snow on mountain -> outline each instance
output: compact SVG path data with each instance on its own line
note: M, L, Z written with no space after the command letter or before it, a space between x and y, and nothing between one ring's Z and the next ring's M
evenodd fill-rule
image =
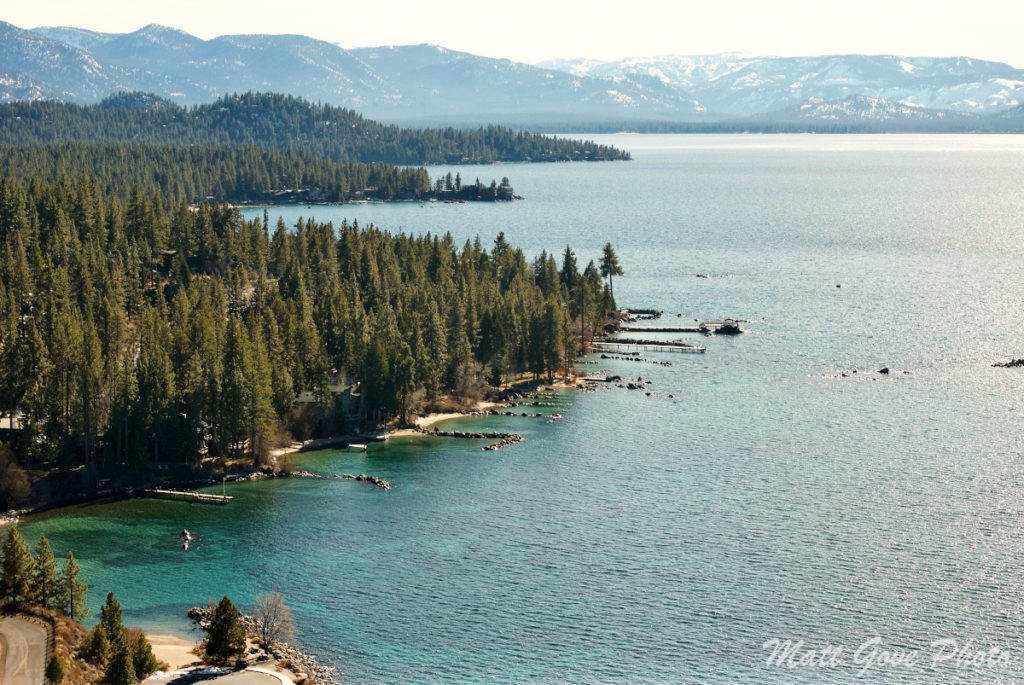
M0 72L15 74L35 84L48 97L71 101L94 102L113 92L144 89L156 92L184 92L193 97L206 97L180 79L164 74L153 73L135 66L118 66L101 61L88 51L35 32L24 30L5 22L0 22ZM0 99L10 99L13 95L13 91L2 89Z
M800 57L751 57L736 53L685 56L673 55L605 61L580 59L556 60L534 65L483 57L426 44L353 49L299 35L226 35L206 41L174 28L151 24L128 34L106 34L69 27L43 27L28 31L0 21L0 100L52 98L91 103L118 91L146 91L185 105L211 101L221 94L251 90L287 93L326 103L351 107L375 118L455 124L494 121L521 125L536 122L568 126L596 124L745 122L786 113L798 120L836 121L836 117L883 121L922 120L917 114L927 110L929 120L965 120L937 112L1013 118L1024 102L1024 72L1005 64L962 57L928 58L886 55L835 55Z
M39 27L32 29L33 33L85 50L93 49L114 38L119 34L102 33L73 27Z
M1024 102L1024 72L1005 64L960 57L946 58L926 58L893 56L839 55L812 57L744 57L736 52L718 55L635 58L604 62L589 60L564 60L541 63L549 68L563 68L577 75L628 76L640 73L658 77L666 84L695 98L712 114L721 117L747 117L787 108L809 101L839 101L856 96L907 104L911 113L917 107L986 114L1002 111Z

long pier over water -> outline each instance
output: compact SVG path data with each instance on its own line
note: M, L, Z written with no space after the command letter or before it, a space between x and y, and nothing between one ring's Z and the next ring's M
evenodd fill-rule
M233 498L233 496L227 495L219 495L211 493L203 493L196 491L187 491L156 489L147 489L143 491L149 496L159 498L194 502L218 504L228 504Z

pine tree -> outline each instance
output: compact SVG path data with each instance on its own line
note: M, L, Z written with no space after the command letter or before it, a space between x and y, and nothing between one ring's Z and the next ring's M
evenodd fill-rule
M144 680L157 670L158 666L158 662L153 652L152 647L144 634L140 633L130 649L132 663L134 672L137 678Z
M120 642L125 633L125 629L122 622L122 610L120 605L116 599L113 592L108 592L105 603L101 610L99 622L104 629L111 643L116 644Z
M86 636L83 640L80 650L84 657L93 664L100 665L106 662L110 655L110 644L106 632L101 624L98 623Z
M35 565L32 583L32 599L33 603L45 609L54 609L58 607L59 598L57 568L57 564L45 535L41 535L35 550Z
M245 634L239 622L239 613L226 595L218 604L211 619L207 637L204 643L204 648L206 655L215 662L226 663L232 658L243 654L245 647Z
M23 602L31 600L31 582L34 569L34 561L28 546L15 525L9 529L7 538L2 547L3 560L2 565L2 577L0 577L0 591L4 597L13 602Z
M75 560L73 553L69 551L68 556L61 570L59 578L60 588L59 593L61 610L73 620L81 620L90 616L87 606L87 584L79 578L80 567Z
M47 681L51 685L61 685L66 675L66 668L62 659L57 653L53 653L47 663L44 674Z
M135 673L130 647L127 643L126 637L122 635L119 641L113 643L112 654L102 681L108 685L136 685L139 681Z
M579 277L579 273L575 254L567 244L563 256L563 264L559 275L561 281L565 286L567 292L571 293L576 287Z
M623 271L620 265L616 254L610 242L607 242L602 251L602 256L600 260L600 272L602 276L608 278L609 284L609 289L611 293L612 299L614 299L613 280L613 275L623 275Z

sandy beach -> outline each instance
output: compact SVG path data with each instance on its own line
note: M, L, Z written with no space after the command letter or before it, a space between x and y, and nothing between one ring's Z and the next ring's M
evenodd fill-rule
M192 651L198 643L173 636L165 635L146 635L153 648L154 654L158 661L166 662L171 670L178 670L194 664L198 664L200 660Z
M473 416L474 414L466 412L451 412L447 413L435 413L417 417L413 422L418 429L425 429L438 423L448 420ZM421 434L418 430L410 428L404 428L389 433L389 437L395 437L416 436ZM505 406L505 403L480 401L476 404L475 412L485 411L497 407Z

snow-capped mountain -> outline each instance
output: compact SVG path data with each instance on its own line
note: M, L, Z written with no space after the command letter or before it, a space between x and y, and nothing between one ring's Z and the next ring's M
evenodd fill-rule
M699 110L697 104L683 93L640 75L628 77L608 77L578 76L554 69L547 69L503 59L486 58L433 45L423 45L355 49L351 52L372 68L401 95L391 116L402 115L401 108L424 109L434 115L467 112L507 116L514 113L601 115L613 111L642 116L675 115L682 113L692 116Z
M208 102L223 94L253 90L289 93L314 101L351 107L375 118L395 121L461 124L489 122L579 130L588 126L663 130L674 125L749 127L752 123L789 121L796 126L925 121L950 127L991 129L975 122L995 122L995 128L1019 128L1024 97L1024 72L1005 64L970 59L850 55L807 57L748 57L738 53L624 59L615 61L559 60L533 65L453 51L434 45L390 46L349 50L331 43L296 35L226 35L206 41L176 29L153 24L128 34L103 33L68 27L48 27L26 30L0 21L0 100L53 99L90 103L118 91L147 91L181 104Z
M943 58L849 55L781 58L763 57L744 57L736 53L702 56L669 56L601 62L589 60L560 60L542 64L550 68L559 68L581 76L630 77L639 74L652 76L695 99L710 113L722 118L749 117L823 101L837 103L858 96L905 105L909 114L920 108L977 114L991 114L1010 109L1024 103L1024 71L1005 64L960 57Z
M506 60L486 58L430 45L405 46L352 50L300 35L232 35L203 40L179 30L153 24L128 34L107 34L66 27L45 27L28 31L0 22L0 76L11 82L36 84L34 89L23 85L0 88L0 99L49 98L92 103L118 90L149 91L184 105L207 102L224 93L252 90L290 93L315 101L352 107L372 116L396 119L442 117L459 121L536 118L584 120L614 116L657 118L700 115L698 105L683 93L643 74L629 77L583 77Z

